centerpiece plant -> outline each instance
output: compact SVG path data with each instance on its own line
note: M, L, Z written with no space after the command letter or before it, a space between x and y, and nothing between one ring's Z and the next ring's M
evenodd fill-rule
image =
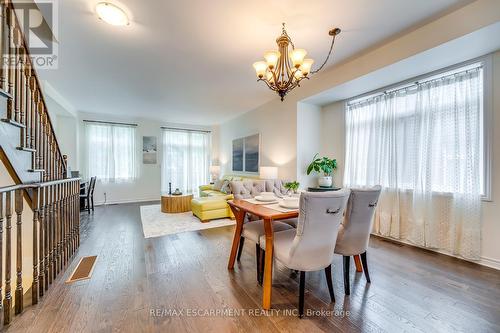
M323 175L318 178L318 182L320 187L332 187L333 183L332 178L333 173L337 168L337 163L336 159L332 159L326 156L320 157L318 152L313 158L307 169L307 175L310 175L313 171Z

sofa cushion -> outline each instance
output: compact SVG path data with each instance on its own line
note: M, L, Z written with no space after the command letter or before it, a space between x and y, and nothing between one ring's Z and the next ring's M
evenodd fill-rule
M281 197L287 194L288 190L283 186L286 182L286 181L278 179L273 179L275 180L266 180L266 191L275 193L276 196Z
M202 196L207 197L217 197L221 196L222 197L227 195L228 194L219 191L213 190L207 190L203 191L204 195Z
M225 179L221 179L214 182L213 189L217 191L224 193L222 194L226 194L230 193L229 182L230 181Z
M245 199L254 197L267 189L264 180L252 180L248 179L241 181L231 181L230 184L231 191L235 199Z
M223 198L194 198L191 202L192 207L194 207L194 209L200 209L203 211L228 208L227 207L227 201Z
M222 187L221 185L221 190L219 190L223 193L227 194L231 194L231 190L229 184L231 183L227 180L224 180Z

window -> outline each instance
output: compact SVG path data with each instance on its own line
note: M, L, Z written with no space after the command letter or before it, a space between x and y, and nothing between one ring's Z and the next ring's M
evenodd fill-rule
M366 98L348 102L346 108L346 161L345 182L346 186L359 186L380 184L386 188L426 192L480 194L487 195L487 180L485 174L485 165L486 153L484 136L483 63L477 63L423 79L410 85L403 86Z
M197 193L200 185L207 184L209 180L210 150L210 132L200 131L172 129L163 129L163 150L162 173L162 192L168 192L170 182L172 185L172 191L178 188L184 193Z
M136 126L91 122L85 122L86 131L87 173L88 177L95 176L102 181L128 181L136 178Z

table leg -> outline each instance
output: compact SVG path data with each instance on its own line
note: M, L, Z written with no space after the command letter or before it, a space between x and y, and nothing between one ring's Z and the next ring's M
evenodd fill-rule
M361 256L357 255L352 256L354 257L355 266L356 268L356 272L361 272L363 271L360 259L360 257Z
M268 219L264 219L264 224L266 240L265 259L263 289L263 304L262 302L263 309L268 310L271 308L272 278L273 266L272 268L273 260L273 231L272 220Z
M234 268L234 264L236 257L240 239L242 231L245 215L245 211L244 211L240 209L233 208L231 205L231 211L232 209L234 216L235 214L236 226L233 241L230 255L228 265L228 269L231 269L230 270Z

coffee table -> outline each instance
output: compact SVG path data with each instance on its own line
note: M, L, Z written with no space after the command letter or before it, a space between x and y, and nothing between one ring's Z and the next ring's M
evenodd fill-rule
M161 211L164 213L178 213L187 212L191 211L191 201L193 198L193 194L177 195L162 194L161 199Z

